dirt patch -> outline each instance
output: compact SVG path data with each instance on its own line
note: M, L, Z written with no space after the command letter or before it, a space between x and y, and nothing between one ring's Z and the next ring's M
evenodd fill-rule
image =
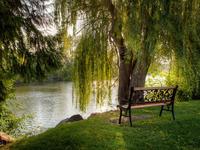
M136 115L138 116L133 115L132 118L132 122L142 120L146 120L152 118L152 115ZM111 118L110 121L111 123L118 124L119 118L114 117L116 118ZM122 118L121 122L124 123L129 123L129 118L127 117L122 117Z

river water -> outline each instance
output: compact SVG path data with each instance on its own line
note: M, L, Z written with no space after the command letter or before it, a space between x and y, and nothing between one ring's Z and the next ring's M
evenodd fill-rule
M80 111L80 109L76 107L76 103L72 99L72 82L55 82L53 83L47 83L36 85L29 85L17 86L15 94L16 96L16 104L20 104L20 108L12 108L14 113L18 116L26 115L30 113L32 117L25 122L24 126L28 132L55 127L60 121L69 117L75 114L81 114L85 119L92 113L103 112L116 109L117 103L117 92L116 94L117 88L115 87L113 88L112 99L111 101L105 100L104 104L97 104L93 98L87 108L85 112Z

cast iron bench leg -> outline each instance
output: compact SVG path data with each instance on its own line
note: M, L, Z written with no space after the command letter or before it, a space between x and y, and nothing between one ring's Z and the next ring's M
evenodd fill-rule
M161 106L161 108L159 116L161 117L164 106L165 105Z
M172 112L173 120L175 120L175 116L174 109L174 103L172 103Z
M130 125L132 128L132 123L131 112L131 108L129 108L129 117Z
M122 111L121 107L120 110L120 115L119 120L119 124L121 124Z

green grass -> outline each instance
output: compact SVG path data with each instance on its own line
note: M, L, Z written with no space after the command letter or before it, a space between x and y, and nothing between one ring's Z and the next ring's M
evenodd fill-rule
M163 116L159 118L158 114L161 108L158 107L134 110L134 115L151 115L152 117L148 119L142 120L138 120L133 123L133 127L131 127L127 124L120 125L114 124L110 122L110 118L118 117L118 112L110 112L97 115L90 118L86 120L81 121L72 123L67 123L58 127L50 129L44 133L39 135L24 139L12 145L11 149L16 150L74 150L78 149L87 150L130 150L137 149L157 150L155 149L162 150L169 149L173 150L177 149L190 150L200 149L200 101L192 101L186 102L176 103L175 107L176 117L176 121L172 121L171 112L163 112Z

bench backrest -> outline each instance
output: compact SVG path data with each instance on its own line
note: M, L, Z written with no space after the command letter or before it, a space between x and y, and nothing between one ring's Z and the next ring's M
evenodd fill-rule
M131 87L129 99L129 104L134 105L140 104L149 103L170 102L174 102L175 96L178 86L175 86L171 87L138 87Z

